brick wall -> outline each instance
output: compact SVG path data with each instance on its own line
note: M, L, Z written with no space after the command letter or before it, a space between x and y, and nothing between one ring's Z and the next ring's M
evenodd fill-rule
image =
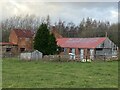
M33 49L33 39L32 38L28 38L22 37L24 38L19 38L18 41L18 48L20 49L21 48L25 48L25 50L29 51Z
M9 42L13 42L11 43L17 44L18 42L18 37L17 37L15 32L13 31L15 30L12 30L9 37Z
M25 50L29 51L33 49L33 38L19 37L17 37L16 32L15 34L14 30L12 30L9 37L9 42L11 42L18 45L18 50L20 50L20 48L25 48Z

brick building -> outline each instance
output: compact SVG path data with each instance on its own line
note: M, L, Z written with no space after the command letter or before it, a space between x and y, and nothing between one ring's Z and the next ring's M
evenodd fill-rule
M11 32L9 38L9 42L10 42L17 45L18 46L18 50L19 52L26 51L31 51L33 48L33 39L34 33L30 30L29 30L21 29L23 30L19 29L15 29L11 30Z
M116 56L117 56L118 47L108 38L106 37L97 37L95 38L58 38L57 40L57 44L61 47L63 48L63 54L67 54L71 53L77 56L79 57L77 58L84 59L94 59L96 57L102 57L106 56L107 58L110 57L110 58Z

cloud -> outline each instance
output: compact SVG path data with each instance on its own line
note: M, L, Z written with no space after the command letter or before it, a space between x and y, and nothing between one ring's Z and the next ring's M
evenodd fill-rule
M27 7L27 5L22 4L15 2L17 1L11 0L9 1L11 6L13 6L13 7L12 11L13 9L12 13L16 15L20 14L29 13L30 11L29 7Z
M114 18L118 17L118 12L117 11L113 11L112 9L111 14L113 18Z
M117 22L117 15L115 19L113 16L113 13L111 13L111 11L112 9L112 12L115 12L117 13L118 9L117 7L117 3L57 3L61 5L62 5L63 8L59 15L60 16L65 20L70 21L74 21L74 23L79 24L80 21L84 18L90 17L97 20L104 21L111 21L109 22L113 23Z
M3 0L5 1L1 0L4 2L2 3L0 3L1 6L2 4L2 11L0 10L2 13L2 18L5 18L10 17L16 15L34 14L34 15L42 17L46 17L49 13L52 22L58 21L60 18L65 21L68 22L72 21L76 24L78 24L82 18L85 18L90 17L94 19L106 21L108 21L113 22L111 23L117 22L117 17L118 17L117 13L118 7L116 0L113 2L89 2L88 0L84 0L87 2L75 2L76 0L73 2L71 2L73 0L69 0L71 1L69 2L56 2L61 0L57 0L54 2L48 2L48 0L30 0ZM53 1L55 0L50 0ZM64 0L66 1L68 0ZM91 0L93 1L95 0ZM114 0L110 0L112 1Z
M3 11L3 15L4 17L8 17L14 15L19 15L30 14L34 14L38 16L44 16L50 14L50 15L54 15L54 14L59 12L60 8L61 7L55 6L57 5L50 4L46 2L47 3L42 2L36 3L38 2L27 2L27 1L25 2L21 2L13 0L11 0L2 4L4 6L2 6L4 10Z

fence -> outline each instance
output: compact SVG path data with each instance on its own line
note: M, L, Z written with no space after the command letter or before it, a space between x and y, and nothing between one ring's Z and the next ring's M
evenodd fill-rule
M80 56L79 55L75 55L75 58L71 57L71 55L46 55L46 57L45 55L43 59L45 60L56 61L78 61L87 62L85 61L91 62L91 59L83 58L85 59L80 59ZM92 58L93 62L95 60L118 60L118 57L117 56L105 55L94 55L93 60Z
M108 55L94 55L94 60L118 60L118 56Z
M80 55L75 55L75 59L74 56L68 55L46 55L43 57L42 53L38 51L33 51L35 52L30 52L22 53L19 55L19 59L24 60L38 60L42 59L42 60L57 61L81 61L86 62L86 60L91 61L91 60L86 58L82 59L80 59ZM95 55L91 58L93 58L93 60L118 60L118 57L117 56L107 55ZM1 55L1 57L5 56L3 57L18 57L16 56L12 56L14 55L7 53L9 54Z
M43 59L45 60L56 61L81 61L79 57L79 55L75 55L75 59L74 56L68 55L45 55Z
M19 54L14 54L7 52L9 53L4 53L0 54L0 57L4 58L8 58L17 57L18 55Z

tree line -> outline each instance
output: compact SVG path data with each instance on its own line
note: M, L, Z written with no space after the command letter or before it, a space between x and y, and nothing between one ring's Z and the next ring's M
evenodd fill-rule
M107 32L107 36L116 44L119 46L120 41L118 39L118 27L120 24L116 23L112 24L108 21L104 22L102 21L98 21L94 19L87 17L89 18L83 18L82 22L81 20L79 24L80 25L76 25L72 22L67 23L63 20L58 20L58 21L54 23L54 25L57 29L58 32L64 37L70 37L75 38L84 37L82 38L87 37L104 37L106 36L106 32ZM6 19L2 21L1 20L2 34L2 41L5 42L9 41L8 38L9 38L9 34L11 29L16 28L32 30L36 32L39 28L39 27L42 23L46 23L49 29L52 25L51 24L51 19L49 15L45 17L38 17L34 15L26 15L24 16L14 16L10 18Z
M120 40L118 40L118 36L119 32L118 30L118 26L120 26L120 24L116 23L110 24L110 22L108 21L104 22L95 20L91 18L87 17L89 18L84 19L83 17L83 19L80 23L80 24L76 26L73 22L71 22L66 25L64 21L59 21L55 26L60 34L64 37L65 37L80 38L78 37L82 38L95 37L106 37L106 33L108 38L109 38L116 44L120 47L119 44L120 44Z

